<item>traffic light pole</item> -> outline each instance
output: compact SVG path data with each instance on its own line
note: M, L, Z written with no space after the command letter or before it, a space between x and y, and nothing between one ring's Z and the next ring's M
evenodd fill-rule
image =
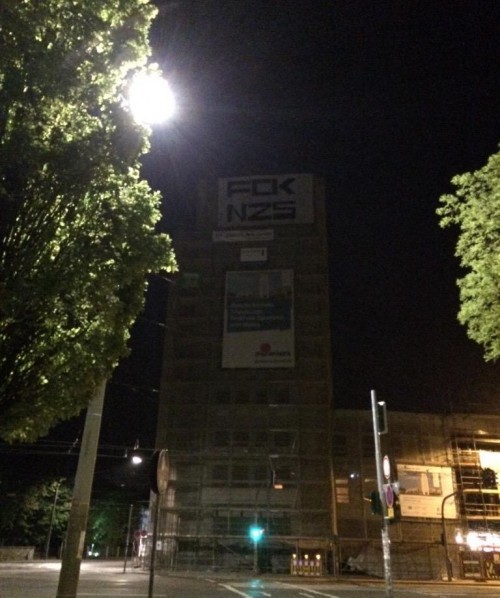
M374 438L377 481L377 485L380 498L382 504L383 518L381 534L382 538L383 561L384 567L384 574L386 585L386 594L387 598L393 598L393 590L391 566L390 545L386 499L384 490L381 449L380 434L386 432L380 430L379 411L379 407L384 404L378 403L376 399L376 393L373 389L371 392L371 400Z

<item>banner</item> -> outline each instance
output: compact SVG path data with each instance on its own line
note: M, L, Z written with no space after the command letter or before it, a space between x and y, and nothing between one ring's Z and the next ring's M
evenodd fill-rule
M313 201L314 187L314 177L310 174L294 174L290 175L276 175L241 177L218 179L218 225L222 228L259 226L257 227L292 224L314 223L314 205Z
M453 486L452 469L448 467L417 465L397 464L397 476L399 484L399 499L402 517L441 518L441 510L443 498L453 493ZM457 514L454 500L450 498L445 504L445 518L456 518Z
M269 271L233 271L226 274L222 368L271 368L294 367L295 361L294 348L293 301L293 270L273 270Z

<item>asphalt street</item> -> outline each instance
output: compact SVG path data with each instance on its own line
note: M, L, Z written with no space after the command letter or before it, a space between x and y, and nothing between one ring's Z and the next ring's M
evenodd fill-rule
M166 574L161 572L155 576L152 598L229 598L239 596L245 598L363 598L388 598L387 589L383 581L363 579L304 578L285 576L267 576L253 577L249 575L206 572L179 572ZM83 563L81 570L78 597L115 598L149 598L149 572L130 568L123 574L123 563L116 561L89 561ZM0 563L0 598L55 598L60 566L59 562L34 561L27 563ZM472 581L447 583L409 582L394 581L392 598L409 598L430 597L451 598L465 596L483 598L500 597L500 582L477 583Z

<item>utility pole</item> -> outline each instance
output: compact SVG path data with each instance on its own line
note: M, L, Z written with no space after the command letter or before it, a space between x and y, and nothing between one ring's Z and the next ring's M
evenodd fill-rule
M97 387L87 411L82 442L80 450L69 519L56 598L76 598L81 563L85 548L85 537L98 444L106 386L105 380Z
M387 432L386 423L386 410L385 402L377 402L376 393L373 389L371 392L371 399L373 426L375 449L375 455L378 491L382 507L383 514L381 535L382 539L384 574L386 585L386 594L387 598L393 598L393 590L391 566L390 545L390 541L388 527L388 519L386 499L384 489L381 450L380 435ZM383 414L384 429L381 429L380 414Z

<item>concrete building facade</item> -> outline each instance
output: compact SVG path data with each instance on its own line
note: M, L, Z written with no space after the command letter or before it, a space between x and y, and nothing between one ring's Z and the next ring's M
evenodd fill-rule
M159 530L162 557L167 565L280 571L288 570L292 554L313 553L325 570L332 568L336 532L331 443L331 349L328 286L328 258L325 213L325 192L323 180L310 174L237 177L201 184L192 225L171 231L180 269L170 289L156 447L168 449L171 466L169 486L160 503ZM249 536L252 525L263 531L262 540L254 543Z

